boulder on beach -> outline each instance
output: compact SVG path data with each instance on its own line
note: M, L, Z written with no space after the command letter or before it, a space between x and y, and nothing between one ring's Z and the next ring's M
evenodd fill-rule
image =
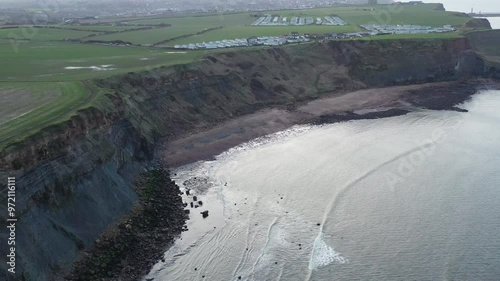
M208 217L208 215L209 211L207 210L199 213L202 214L203 219L204 218Z

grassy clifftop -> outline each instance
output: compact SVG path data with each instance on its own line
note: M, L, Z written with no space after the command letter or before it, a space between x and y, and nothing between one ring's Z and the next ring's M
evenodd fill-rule
M480 54L489 62L497 66L500 66L500 30L486 30L482 31L474 32L467 34L467 37L470 41L474 49Z

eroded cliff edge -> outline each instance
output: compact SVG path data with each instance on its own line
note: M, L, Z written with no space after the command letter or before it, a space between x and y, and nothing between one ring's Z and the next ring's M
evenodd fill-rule
M13 175L17 177L18 210L19 218L17 274L29 280L56 280L68 272L82 249L92 246L96 238L110 225L129 212L138 199L132 184L139 173L153 160L155 143L159 140L173 140L187 134L207 129L218 123L265 108L292 108L299 102L316 99L325 95L340 95L346 92L374 87L460 80L481 76L498 77L497 70L473 49L468 39L410 40L342 41L223 53L206 57L203 61L185 65L157 69L140 73L132 73L95 81L98 86L112 91L102 101L102 106L84 110L67 122L44 129L32 137L1 152L0 163L0 176ZM5 267L5 257L0 257L0 263ZM6 234L2 231L2 241ZM2 204L7 201L1 197Z

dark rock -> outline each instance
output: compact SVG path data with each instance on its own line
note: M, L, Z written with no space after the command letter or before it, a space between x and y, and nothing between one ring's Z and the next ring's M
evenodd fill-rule
M207 210L199 213L202 214L203 219L204 218L208 217L209 213L209 211Z
M201 200L199 201L198 202L199 206L203 206L203 202Z
M193 196L193 201L197 201L197 196Z

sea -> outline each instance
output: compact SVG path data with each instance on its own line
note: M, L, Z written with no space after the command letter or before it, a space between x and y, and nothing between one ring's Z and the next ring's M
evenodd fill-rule
M493 29L500 29L500 17L487 17L487 18L491 25Z
M350 280L500 280L500 90L479 92L469 101L459 106L469 112L423 110L403 116L373 120L361 120L317 126L299 126L237 146L209 161L202 161L173 170L174 179L183 190L190 189L190 196L184 195L185 203L195 202L188 223L188 229L165 254L165 261L157 263L144 280L182 281L201 280L259 280ZM209 210L208 218L202 218L201 211Z

